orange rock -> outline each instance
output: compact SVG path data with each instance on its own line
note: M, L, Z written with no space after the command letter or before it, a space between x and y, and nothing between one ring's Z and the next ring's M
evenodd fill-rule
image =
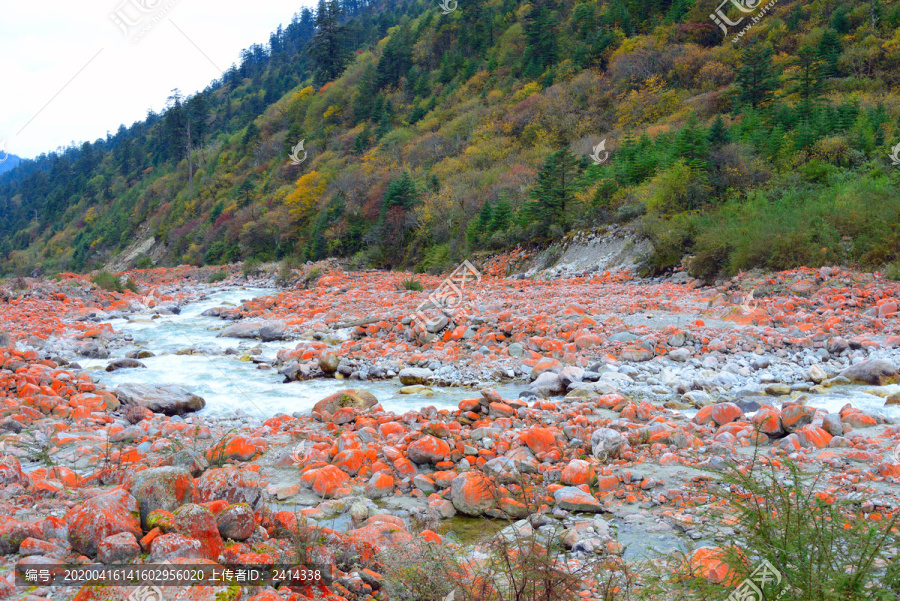
M711 416L713 421L719 426L736 421L743 415L743 411L734 403L727 402L725 403L719 403L709 406L712 407Z
M309 470L303 473L301 477L301 482L306 485L311 487L319 496L326 498L333 498L340 487L341 487L350 480L350 476L345 472L333 465L329 465L324 467Z
M450 456L450 447L446 442L431 435L427 435L422 437L410 444L407 450L407 454L410 460L418 464L435 464Z
M572 459L562 471L561 476L561 481L563 484L576 486L582 484L588 484L594 479L595 475L591 466L587 461L576 459Z
M523 443L528 446L533 453L538 454L545 453L557 448L557 443L555 434L547 428L535 427L524 431L520 434L520 438Z

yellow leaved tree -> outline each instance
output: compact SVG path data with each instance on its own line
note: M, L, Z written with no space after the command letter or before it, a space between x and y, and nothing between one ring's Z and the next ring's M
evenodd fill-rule
M285 202L291 214L299 221L304 222L313 214L317 202L324 194L328 181L326 175L314 170L303 175L297 180L295 189L285 198Z

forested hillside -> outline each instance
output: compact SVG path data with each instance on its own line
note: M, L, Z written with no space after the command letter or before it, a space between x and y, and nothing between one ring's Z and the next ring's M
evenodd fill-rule
M569 230L627 221L655 244L646 268L653 273L676 266L688 254L693 273L707 277L757 266L774 269L803 265L854 264L897 272L900 258L900 168L890 156L900 137L900 0L780 2L766 11L738 38L751 19L729 3L723 11L735 23L726 34L710 17L717 4L693 0L515 1L412 2L335 0L301 12L267 41L243 51L240 62L201 93L186 98L174 90L167 109L103 139L27 161L0 177L0 271L88 271L136 240L155 237L160 264L219 264L244 259L351 257L357 265L441 270L473 252L563 236Z

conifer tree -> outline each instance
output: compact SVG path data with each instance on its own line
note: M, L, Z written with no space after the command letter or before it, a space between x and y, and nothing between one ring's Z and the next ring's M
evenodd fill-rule
M320 0L316 14L315 23L317 31L309 46L309 53L316 68L316 82L321 85L335 79L341 75L350 59L351 54L348 48L348 34L345 26L340 23L342 11L337 0Z
M772 100L772 93L777 85L777 79L772 62L773 51L771 47L758 45L750 47L742 53L739 67L735 80L737 87L737 96L738 104L749 105L754 109L765 106Z
M583 168L581 161L566 147L550 154L538 174L536 183L533 193L533 198L536 202L532 206L533 217L540 222L544 234L549 235L551 226L556 225L565 231L569 224L568 212L571 208L575 199L576 181Z

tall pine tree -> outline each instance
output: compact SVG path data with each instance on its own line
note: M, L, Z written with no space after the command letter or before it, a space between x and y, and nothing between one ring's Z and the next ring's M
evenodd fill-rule
M765 106L771 101L773 92L777 85L778 79L772 64L773 51L770 46L759 45L750 47L741 54L740 66L737 72L735 81L737 85L737 100L739 105L748 105L755 109Z
M337 0L320 0L318 6L315 19L316 33L309 45L309 52L316 69L316 82L321 85L337 78L342 74L352 56L348 46L348 34L345 26L341 24L342 11Z

